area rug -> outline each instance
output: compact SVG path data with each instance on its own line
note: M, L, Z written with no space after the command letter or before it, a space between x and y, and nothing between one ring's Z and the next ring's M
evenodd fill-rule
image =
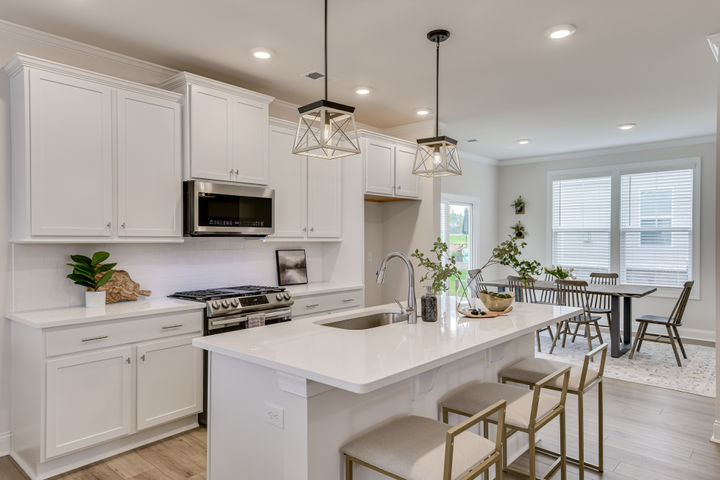
M641 351L636 353L631 361L628 353L619 358L612 358L608 350L604 376L611 378L711 397L716 396L716 359L714 347L685 344L688 360L682 359L682 367L677 366L671 346L644 341ZM542 332L541 337L542 353L536 352L536 357L562 361L581 366L588 348L585 338L578 337L575 343L571 343L569 335L565 348L561 348L559 341L552 355L548 355L552 342L547 332Z

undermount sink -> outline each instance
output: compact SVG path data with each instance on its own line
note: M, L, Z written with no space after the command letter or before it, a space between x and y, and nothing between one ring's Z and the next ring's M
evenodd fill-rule
M352 330L362 330L374 328L395 323L408 322L408 314L384 312L385 313L378 313L352 318L337 321L323 324L324 326Z

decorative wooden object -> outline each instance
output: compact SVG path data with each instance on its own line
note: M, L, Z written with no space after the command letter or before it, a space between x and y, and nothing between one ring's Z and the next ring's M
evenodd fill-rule
M121 270L116 270L112 277L104 286L100 287L99 291L106 291L106 303L110 304L122 301L137 301L139 295L150 296L151 290L141 290L139 283L133 281L127 271Z
M481 310L479 310L480 313L476 315L471 313L470 311L466 311L458 310L458 313L466 317L473 318L493 318L510 313L513 309L513 306L509 306L505 311L500 312L496 312Z

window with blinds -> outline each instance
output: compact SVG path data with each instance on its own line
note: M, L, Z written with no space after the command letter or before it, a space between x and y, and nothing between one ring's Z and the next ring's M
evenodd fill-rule
M663 286L679 287L692 278L693 212L693 169L685 169L620 175L620 278L622 283Z
M577 278L587 278L591 272L609 272L611 263L611 203L612 185L611 176L552 180L552 264L567 267L574 267Z
M441 202L441 239L448 244L448 255L455 257L457 267L461 274L463 281L467 280L468 270L472 268L473 264L473 205L469 203L446 201ZM449 281L450 294L453 295L456 291L455 279L454 278Z

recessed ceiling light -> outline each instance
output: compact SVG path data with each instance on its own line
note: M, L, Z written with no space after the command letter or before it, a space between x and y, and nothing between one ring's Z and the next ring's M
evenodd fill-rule
M358 87L355 89L355 93L359 95L367 95L371 93L371 88L367 87Z
M274 53L272 50L264 48L256 48L251 51L254 57L258 59L269 59L273 57Z
M618 128L625 131L633 129L636 125L635 123L624 123L626 124L622 124L618 125Z
M424 116L428 115L430 113L430 109L425 108L421 108L416 111L416 113L417 115Z
M516 142L520 145L527 145L531 143L531 140L529 139L521 139Z
M569 25L557 25L552 27L546 31L546 36L554 40L566 38L572 35L576 32L576 27L568 24Z

